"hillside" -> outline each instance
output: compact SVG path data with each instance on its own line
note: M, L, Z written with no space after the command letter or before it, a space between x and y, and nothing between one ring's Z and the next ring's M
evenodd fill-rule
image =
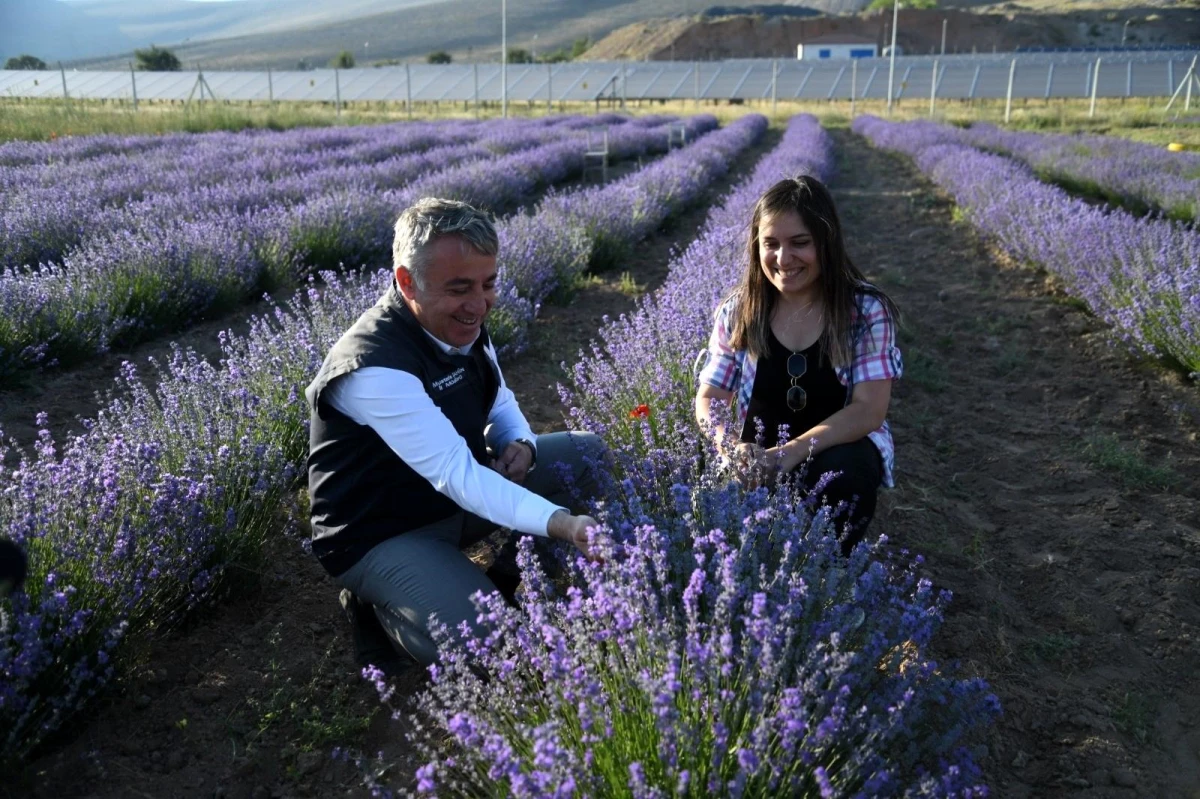
M915 54L939 52L943 25L946 20L946 52L1009 51L1017 48L1106 47L1120 45L1123 33L1129 45L1183 45L1200 43L1200 9L1155 7L1095 8L1059 13L1040 11L1010 3L968 9L900 9L897 39L903 52ZM876 40L882 47L888 40L892 14L878 11L838 16L796 17L777 15L733 15L692 21L678 18L643 21L621 28L598 42L583 57L588 60L702 60L755 57L794 58L797 42L828 35L858 36Z
M188 68L200 64L207 68L294 69L302 62L308 66L322 66L343 49L351 51L360 64L384 60L424 61L426 54L439 49L450 52L456 60L496 61L500 58L501 11L498 0L431 0L404 10L354 17L345 14L340 19L289 29L177 44L161 38L156 43L170 46ZM646 18L666 18L680 13L688 3L677 0L526 0L508 3L508 46L542 53L564 47L569 48L576 39L586 37L595 42L622 27ZM106 58L79 59L71 63L80 68L123 68L130 56L125 52ZM731 0L723 5L739 10L756 4L748 0ZM848 0L815 0L819 3L842 3Z
M892 16L886 13L855 12L870 0L813 0L766 5L736 0L689 15L679 12L700 9L700 4L682 0L524 0L508 4L509 46L540 54L567 47L584 36L596 44L583 56L589 60L628 59L712 59L746 57L793 57L797 41L828 34L853 34L883 42ZM383 61L423 61L432 50L448 50L456 61L497 61L500 54L500 8L496 0L346 0L340 15L314 9L316 0L296 0L287 19L265 14L259 21L218 8L207 18L210 31L257 31L241 35L176 43L158 34L152 41L172 48L188 68L233 69L289 69L322 66L343 49L353 53L360 66ZM1183 44L1200 42L1200 8L1171 0L1027 0L989 4L973 0L959 0L946 10L901 10L899 42L908 53L928 53L939 49L943 19L947 21L948 52L1008 50L1018 47L1110 46L1120 44L1123 32L1133 44ZM67 65L86 69L124 68L132 56L128 49L106 57L78 58ZM139 30L165 34L167 17L148 13ZM177 6L232 6L244 3L184 3L167 0L161 13ZM390 4L392 11L355 17L356 13ZM115 9L119 0L96 0L97 8ZM319 19L320 23L286 27L304 19ZM102 15L94 18L101 27L115 21ZM246 7L280 0L244 0ZM79 3L57 4L76 13ZM120 0L126 3L143 3L151 0ZM26 6L39 0L17 0ZM129 24L118 27L127 36Z

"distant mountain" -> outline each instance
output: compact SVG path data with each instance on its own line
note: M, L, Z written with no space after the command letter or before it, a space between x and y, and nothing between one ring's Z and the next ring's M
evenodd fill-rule
M322 66L341 50L351 50L360 65L382 60L423 60L430 51L446 50L458 60L498 60L500 52L501 4L498 0L359 0L340 0L336 4L313 0L252 0L202 4L176 0L90 0L89 8L141 5L147 8L143 26L157 25L172 8L201 5L218 7L208 19L211 33L219 19L225 31L254 31L217 38L208 36L171 47L187 67L197 64L216 69L294 69L299 65ZM586 37L595 42L624 25L651 18L698 14L708 8L697 0L512 0L507 4L509 46L542 53L571 45L574 40ZM122 66L129 55L114 52L110 58L80 60L79 68L110 68ZM367 16L354 16L373 4L391 3L392 10ZM723 10L762 7L762 3L725 0ZM803 3L784 3L805 14L805 6L847 0L817 0ZM311 24L289 28L285 26L306 14ZM171 40L155 31L155 44L170 46ZM150 5L163 8L158 17L149 10ZM198 25L199 17L192 16L189 24ZM256 17L249 12L267 8ZM328 10L329 5L339 9L336 15Z
M119 25L115 22L90 18L81 7L55 0L0 0L0 64L9 57L29 53L49 62L57 60L100 55L130 50L137 43L122 32Z
M447 3L452 0L235 0L227 2L195 2L191 0L0 0L0 55L7 56L26 52L47 60L75 60L105 55L127 54L133 49L154 44L171 47L191 42L249 35L267 34L338 23L355 18L392 12L425 4Z

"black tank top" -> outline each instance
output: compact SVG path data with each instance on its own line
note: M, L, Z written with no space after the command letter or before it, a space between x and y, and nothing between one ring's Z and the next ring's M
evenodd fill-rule
M786 365L793 352L779 342L772 331L769 338L769 353L758 360L756 373L746 420L741 433L741 442L755 442L757 433L755 420L760 419L763 424L763 444L769 447L779 444L779 426L788 425L787 436L789 440L809 430L845 406L847 393L825 353L820 339L802 352L806 361L806 371L795 383L807 393L804 409L797 411L790 410L786 397L793 382Z

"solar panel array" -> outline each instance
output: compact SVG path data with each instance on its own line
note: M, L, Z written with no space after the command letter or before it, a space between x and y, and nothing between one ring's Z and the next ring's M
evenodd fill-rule
M134 100L189 100L358 102L362 101L427 102L499 101L502 97L500 64L417 65L391 67L270 72L230 71L135 72L129 71L0 71L0 98L79 98L97 100ZM588 101L599 99L824 99L887 98L889 60L874 58L843 61L752 60L713 62L608 62L508 65L508 99L513 102ZM1039 53L898 57L893 87L894 97L930 97L937 67L937 97L944 99L1005 98L1014 58L1013 98L1091 97L1093 78L1099 97L1156 97L1172 95L1195 57L1195 51L1135 53Z

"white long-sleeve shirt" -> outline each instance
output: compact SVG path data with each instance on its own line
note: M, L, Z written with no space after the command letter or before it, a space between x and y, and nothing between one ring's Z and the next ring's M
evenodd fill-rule
M344 376L325 389L325 400L355 422L371 427L405 463L460 507L494 523L524 533L546 536L549 517L561 508L475 460L465 440L429 396L419 378L402 370L379 367L364 367ZM488 417L491 439L501 451L512 441L524 438L536 444L536 438L499 370L495 351L489 347L485 354L496 366L500 381L498 393ZM452 347L430 335L430 339L444 352L468 354L473 344L463 348Z

